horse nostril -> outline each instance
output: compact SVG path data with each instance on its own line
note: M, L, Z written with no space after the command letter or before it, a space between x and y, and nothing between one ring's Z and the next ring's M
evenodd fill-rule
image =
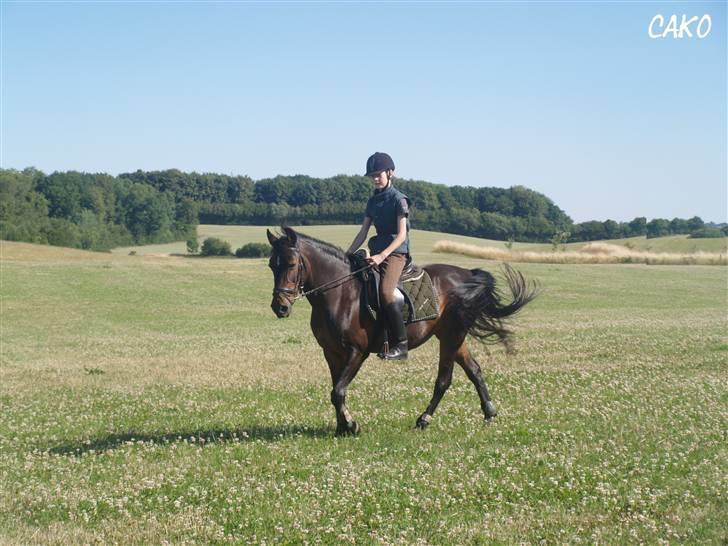
M284 313L288 312L289 308L289 306L287 305L281 305L280 307L280 311Z

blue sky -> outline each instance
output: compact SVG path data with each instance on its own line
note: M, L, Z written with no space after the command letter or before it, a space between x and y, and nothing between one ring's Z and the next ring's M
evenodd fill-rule
M319 177L361 173L368 154L384 150L394 156L399 176L453 185L510 187L519 183L547 195L576 221L690 216L716 221L727 221L726 94L726 2L299 2L2 2L2 137L0 162L4 168L36 167L47 172L70 169L111 173L172 168L262 177L300 173ZM711 15L712 29L702 40L694 37L649 39L648 26L654 15Z

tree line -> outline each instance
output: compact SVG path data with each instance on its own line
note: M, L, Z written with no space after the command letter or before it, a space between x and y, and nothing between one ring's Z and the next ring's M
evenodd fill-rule
M662 218L656 218L649 221L644 217L638 217L629 222L619 222L608 220L603 222L591 221L575 224L572 229L570 240L575 241L589 241L640 236L651 238L682 234L687 234L693 237L719 237L728 235L728 225L720 227L707 225L700 217L695 216L689 219L674 218L670 220Z
M264 225L286 223L293 225L332 224L356 224L362 221L366 203L373 191L371 181L365 177L343 175L322 179L302 175L280 176L254 181L247 177L212 174L184 173L177 170L125 173L119 177L149 185L163 192L171 192L179 198L189 198L197 203L200 223ZM412 224L413 228L506 240L538 241L549 240L554 232L568 230L573 224L572 220L546 196L522 186L508 188L447 186L419 180L396 179L396 186L412 199Z
M21 171L0 169L0 236L5 239L38 242L98 250L127 245L165 242L193 237L196 223L247 225L359 224L362 220L366 203L374 189L366 177L341 175L321 179L302 175L273 177L255 181L248 177L208 173L186 173L175 169L160 171L137 171L114 176L71 171L46 174L32 168ZM396 186L409 196L413 203L411 222L413 228L502 240L537 242L587 241L637 236L657 237L672 234L697 234L707 229L701 218L648 220L642 216L629 222L595 221L576 223L546 196L522 186L508 188L455 186L451 187L420 180L396 179Z
M196 233L197 215L194 203L187 199L177 199L171 194L164 193L149 185L105 174L90 174L71 171L47 175L35 169L29 168L21 171L0 168L0 237L4 239L94 250L107 250L117 246L169 242L186 238Z
M413 200L412 224L414 228L500 240L547 242L558 236L565 242L588 241L638 236L657 237L674 234L719 235L728 233L728 229L707 228L700 217L648 220L641 216L629 222L618 222L611 220L576 223L547 197L522 186L508 188L455 186L451 187L420 180L397 179L394 184ZM366 203L372 192L372 183L366 177L341 175L322 179L302 175L273 177L254 181L248 177L213 174L185 173L173 170L126 173L120 176L193 201L197 204L200 223L246 225L265 225L285 223L294 225L329 224L356 224L361 222Z

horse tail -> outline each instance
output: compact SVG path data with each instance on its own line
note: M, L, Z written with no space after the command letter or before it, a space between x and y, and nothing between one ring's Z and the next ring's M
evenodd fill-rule
M502 294L496 286L496 281L492 274L480 269L471 269L472 277L453 289L448 307L453 311L469 334L483 342L490 343L503 342L507 350L511 350L513 332L507 328L506 320L515 314L538 295L538 289L535 284L527 282L521 273L514 270L508 264L504 264L503 274L512 298L510 303L504 303Z

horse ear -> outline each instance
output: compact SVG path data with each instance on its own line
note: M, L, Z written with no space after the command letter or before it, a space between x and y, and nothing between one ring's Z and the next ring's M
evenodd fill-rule
M288 227L282 227L283 231L285 235L288 239L289 243L291 246L295 246L297 242L297 238L298 238L297 234L292 228Z
M268 228L266 231L267 232L267 236L269 241L272 246L274 246L278 239L273 233L272 234Z

